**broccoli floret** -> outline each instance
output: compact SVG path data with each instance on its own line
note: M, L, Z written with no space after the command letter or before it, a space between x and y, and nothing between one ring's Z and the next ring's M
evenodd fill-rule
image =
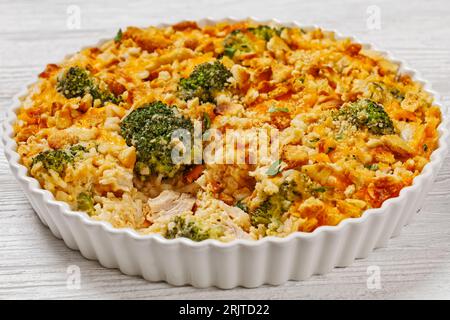
M301 197L297 190L297 184L292 179L291 181L287 181L282 184L279 189L279 192L270 196L257 208L251 213L251 223L254 227L260 224L266 225L266 226L275 220L278 220L282 215L284 213L288 211L291 205L297 198Z
M223 54L231 58L232 58L236 55L239 55L245 53L250 53L255 51L254 45L248 33L252 34L258 38L263 40L267 42L275 35L280 35L283 29L284 28L273 28L269 26L264 25L260 25L256 27L251 27L246 29L240 30L234 30L225 38L223 43L224 47L224 51Z
M68 164L73 163L76 157L80 155L80 153L87 151L86 148L80 145L74 145L69 148L65 149L50 150L44 151L35 156L32 160L31 167L32 167L39 162L41 162L44 168L48 170L52 169L56 172L61 175L63 174Z
M185 129L192 135L193 129L193 125L191 121L178 113L175 106L170 107L159 101L145 105L131 112L121 123L121 135L125 138L127 145L136 147L137 159L135 167L135 171L143 178L153 173L161 175L166 178L174 177L178 173L185 169L185 165L178 163L173 163L171 154L172 152L172 133L179 129Z
M306 199L312 196L320 198L323 193L327 192L328 188L321 185L311 180L310 176L298 171L293 171L280 186L278 192L267 197L257 208L253 208L249 213L251 218L251 224L256 227L261 224L267 226L273 222L275 226L279 222L284 213L288 211L293 203L301 199Z
M250 39L248 37L242 30L234 30L225 38L223 43L224 47L224 51L223 54L231 58L233 58L236 54L249 53L254 51L254 49Z
M367 128L370 133L377 135L393 134L395 131L393 123L389 116L384 109L382 105L376 103L369 99L360 99L358 101L344 105L338 112L336 118L345 120L356 126L359 129Z
M71 146L67 151L71 154L71 156L75 157L81 153L83 152L87 152L88 151L87 148L79 144Z
M92 197L93 196L85 192L81 192L77 197L77 209L83 211L84 211L90 215L92 215L94 212L94 202Z
M67 98L83 97L85 94L89 93L93 85L92 79L86 70L78 67L71 67L58 81L57 86L57 90L63 94Z
M93 88L90 92L94 100L99 99L102 103L103 104L107 102L112 102L110 103L118 104L122 101L121 97L116 96L111 92L107 89L101 89L97 86L98 87Z
M66 165L72 161L72 156L65 151L61 150L50 150L42 152L33 158L31 166L33 167L36 163L41 162L45 169L49 170L51 169L60 174L64 172Z
M103 104L106 102L111 102L117 104L121 102L121 98L117 97L106 88L101 88L98 82L94 77L92 77L88 71L82 68L75 66L77 67L71 67L58 79L57 86L57 91L64 95L67 98L83 97L85 95L89 93L94 99L99 99Z
M236 203L236 207L247 213L248 213L248 207L246 203L243 201L241 200Z
M266 226L271 223L273 217L279 217L281 213L282 212L278 212L277 207L274 208L271 202L271 198L269 198L269 199L265 201L252 213L251 218L251 223L254 227L260 224L266 225Z
M216 61L212 63L203 63L195 67L193 71L188 78L184 78L180 80L178 91L181 98L186 101L196 97L203 103L208 102L214 102L214 94L226 88L229 84L228 79L232 76L231 72L219 61Z
M171 239L182 237L188 238L194 241L201 241L210 238L209 232L203 228L193 221L186 222L186 220L184 217L176 216L172 221L173 226L169 229L168 229L166 234L166 238Z
M281 28L273 28L269 26L263 25L258 25L260 26L248 28L247 30L252 33L259 38L268 41L274 36L276 35L280 35L283 29Z

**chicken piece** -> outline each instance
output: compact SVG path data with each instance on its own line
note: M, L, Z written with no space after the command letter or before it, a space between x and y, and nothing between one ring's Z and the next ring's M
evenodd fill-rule
M154 214L165 215L173 215L181 213L188 211L191 211L195 203L195 198L185 193L181 193L169 190L164 190L160 195L155 198L148 200L148 205Z
M223 202L220 202L220 206L224 212L228 214L233 220L236 223L241 227L249 228L250 226L250 218L248 214L239 208L235 206L230 206Z

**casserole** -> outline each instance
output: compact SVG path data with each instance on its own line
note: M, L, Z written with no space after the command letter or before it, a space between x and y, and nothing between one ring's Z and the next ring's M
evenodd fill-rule
M96 258L104 265L110 267L118 267L126 274L140 274L150 280L164 280L174 284L190 283L196 286L205 286L214 285L225 288L238 285L255 286L264 283L280 283L288 279L302 279L313 273L321 273L327 271L336 265L346 265L356 257L365 256L373 247L384 245L389 237L398 233L402 225L407 222L413 211L417 210L425 191L429 187L446 151L445 139L447 135L444 118L439 127L439 146L432 154L429 162L415 179L412 185L401 190L399 196L385 201L380 208L366 210L360 218L342 220L337 226L321 226L310 233L293 233L281 239L269 236L254 242L247 240L233 240L229 243L219 243L214 240L207 240L197 243L181 238L167 240L158 235L140 235L129 229L114 229L108 223L90 220L85 213L71 211L66 203L55 201L52 194L40 188L37 180L28 176L26 168L20 164L14 145L12 127L17 107L9 114L4 137L6 155L14 172L24 188L38 214L56 236L62 237L69 247L79 249L87 258Z

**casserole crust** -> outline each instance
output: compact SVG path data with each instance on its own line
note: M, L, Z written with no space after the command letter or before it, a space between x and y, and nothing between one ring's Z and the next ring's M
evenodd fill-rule
M184 22L165 28L130 28L99 47L86 49L57 65L48 65L22 102L15 128L18 151L24 164L44 188L52 192L57 200L65 201L75 210L85 211L94 219L109 221L115 227L130 227L143 234L158 233L169 238L188 237L196 241L213 238L223 241L238 239L258 239L267 235L284 236L296 231L310 232L322 225L336 225L343 219L360 216L366 209L380 207L385 200L394 197L419 174L437 145L437 127L441 121L440 111L426 92L406 74L399 74L397 65L347 39L335 39L334 34L317 29L263 27L252 22L224 23L201 28L192 22ZM228 164L208 163L185 166L171 176L142 169L136 144L124 139L123 122L133 111L156 101L171 106L184 118L199 121L221 131L260 128L279 132L280 159L263 158L257 163ZM226 87L203 94L182 94L183 79L189 79L198 66L219 61L230 74ZM86 70L91 88L80 93L63 82L70 70Z

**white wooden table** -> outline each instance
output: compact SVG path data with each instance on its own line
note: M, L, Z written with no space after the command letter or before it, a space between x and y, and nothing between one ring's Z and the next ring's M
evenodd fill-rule
M289 283L277 287L267 286L255 289L240 288L225 291L212 288L199 290L191 287L173 287L164 283L150 283L140 278L126 276L115 270L104 269L96 261L88 261L77 252L69 250L61 240L56 239L38 220L19 186L11 175L2 150L0 157L0 299L19 298L115 298L179 299L232 298L296 299L309 298L450 298L450 157L443 167L432 191L427 197L422 210L411 225L405 227L401 236L391 240L388 248L376 250L366 259L355 262L351 267L338 269L324 276L316 276L307 281ZM450 103L450 25L447 20L450 15L450 2L444 0L423 2L418 0L392 1L373 1L366 3L359 1L264 1L220 0L213 3L205 0L159 1L92 1L85 0L59 1L14 1L0 0L0 96L1 121L12 96L26 83L34 79L47 63L59 61L65 54L76 51L82 46L95 43L99 38L112 37L119 28L134 25L143 26L165 21L173 21L184 18L219 17L233 15L238 17L253 16L297 20L305 24L317 24L326 29L337 29L342 33L355 36L365 42L372 42L406 60L424 76L442 96L445 104ZM67 286L68 266L78 266L81 273L81 284L79 289ZM379 267L381 287L377 289L367 285L369 266Z

